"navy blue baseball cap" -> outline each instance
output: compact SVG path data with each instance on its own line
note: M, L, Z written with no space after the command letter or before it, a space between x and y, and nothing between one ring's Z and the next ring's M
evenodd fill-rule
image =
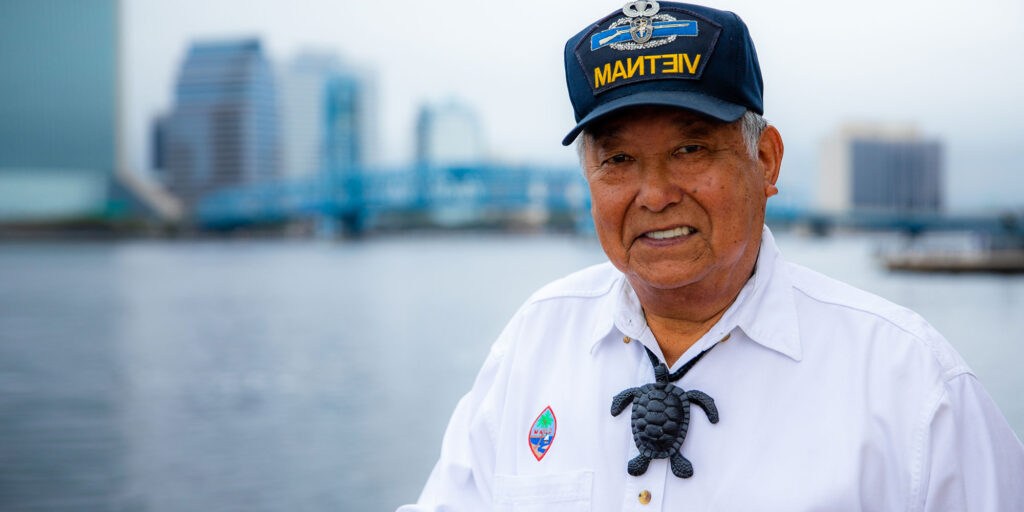
M577 123L563 140L562 145L569 145L588 124L624 108L643 105L659 105L683 108L726 122L737 121L748 109L763 115L763 82L754 46L745 23L735 14L697 5L641 0L632 2L584 29L567 42L564 52L567 84Z

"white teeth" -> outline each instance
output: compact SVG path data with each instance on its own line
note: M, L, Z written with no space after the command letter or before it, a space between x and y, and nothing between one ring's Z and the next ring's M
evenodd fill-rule
M644 236L655 239L665 239L688 235L694 232L694 230L687 226L682 226L676 228L660 231L654 231L646 233Z

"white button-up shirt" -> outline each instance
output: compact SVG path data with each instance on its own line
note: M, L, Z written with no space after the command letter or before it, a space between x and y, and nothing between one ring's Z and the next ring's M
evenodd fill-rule
M624 390L654 382L654 371L644 347L663 357L632 287L610 263L594 266L543 287L522 306L494 344L470 392L458 404L443 440L441 455L416 505L401 507L399 511L656 511L667 510L766 511L1024 511L1024 448L966 364L942 336L914 312L783 260L766 227L755 273L720 320L675 363L672 372L709 347L721 342L674 385L704 392L715 400L721 421L713 425L700 407L691 403L689 428L679 452L693 464L693 476L685 479L673 475L668 459L654 459L641 477L627 474L627 462L639 454L631 431L631 406L616 417L610 411L612 398ZM551 407L555 433L540 456L529 439L541 412Z

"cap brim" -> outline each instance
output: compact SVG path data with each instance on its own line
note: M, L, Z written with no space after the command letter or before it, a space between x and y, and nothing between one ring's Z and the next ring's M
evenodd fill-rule
M738 120L746 112L747 107L731 103L709 96L695 92L679 91L646 91L615 99L599 106L578 122L575 126L562 141L563 146L570 146L586 125L627 107L659 105L681 108L709 116L724 122L732 122Z

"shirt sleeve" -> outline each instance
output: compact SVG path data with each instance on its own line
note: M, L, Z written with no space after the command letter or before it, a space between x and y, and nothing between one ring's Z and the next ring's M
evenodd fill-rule
M918 506L912 506L911 510L991 512L1017 510L1024 510L1024 448L994 402L973 375L966 373L948 380L924 432L920 489Z
M441 454L416 504L400 506L396 512L444 512L483 511L492 509L492 487L494 475L498 417L507 387L506 350L511 343L518 318L518 314L505 329L493 346L470 391L459 401L447 427L442 443Z

